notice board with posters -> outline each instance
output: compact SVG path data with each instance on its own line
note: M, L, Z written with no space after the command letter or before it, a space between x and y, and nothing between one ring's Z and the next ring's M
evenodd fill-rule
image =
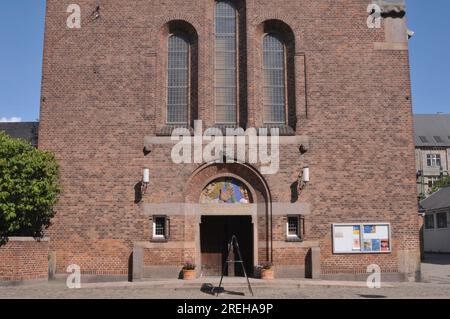
M373 253L391 253L391 228L389 223L356 223L354 224L333 224L333 254Z

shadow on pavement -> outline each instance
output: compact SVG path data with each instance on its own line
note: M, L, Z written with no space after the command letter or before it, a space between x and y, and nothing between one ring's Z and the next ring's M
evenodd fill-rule
M450 254L427 253L425 253L422 263L440 265L450 265Z
M201 292L211 295L224 294L239 296L245 296L245 294L240 292L228 291L226 290L222 287L220 288L213 285L209 283L204 283L206 284L203 284L200 290L201 290Z
M387 296L379 295L360 295L362 294L358 295L363 298L372 299L382 299L387 298Z

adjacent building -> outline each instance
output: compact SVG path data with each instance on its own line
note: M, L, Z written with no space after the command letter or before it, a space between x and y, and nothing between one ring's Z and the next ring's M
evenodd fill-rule
M15 122L13 123L0 123L0 131L4 132L11 137L25 140L32 144L36 148L38 144L38 132L39 122Z
M54 151L61 167L62 193L48 234L57 274L65 274L69 265L79 264L83 276L142 279L149 278L177 278L184 262L195 262L199 276L242 273L223 266L227 253L227 244L233 235L237 235L247 272L256 276L258 265L273 262L277 277L366 278L368 265L379 265L384 277L400 280L415 278L420 270L419 227L405 7L403 1L378 1L383 11L382 28L373 28L367 24L369 0L331 1L297 0L247 1L241 0L101 1L78 0L81 10L81 29L68 27L66 10L72 1L48 0L47 7L39 148ZM227 153L217 152L209 160L194 158L191 163L178 164L174 157L181 152L171 136L189 138L205 132L215 136L240 127L244 130L279 129L279 163L271 173L263 169L268 163L264 161L241 160ZM195 146L203 147L205 139L194 139ZM235 131L231 137L242 136L242 131ZM269 150L277 140L270 139ZM244 147L251 144L244 138Z
M450 186L441 189L424 200L420 203L425 214L424 217L424 227L423 231L424 243L424 252L445 253L450 253Z
M424 114L424 115L414 115L414 128L416 151L416 168L418 180L418 190L419 198L424 199L430 195L430 191L433 187L435 182L444 176L448 176L450 172L450 114Z

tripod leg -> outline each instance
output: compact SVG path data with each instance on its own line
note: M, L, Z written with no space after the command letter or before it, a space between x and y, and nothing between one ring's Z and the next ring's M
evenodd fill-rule
M224 264L223 263L222 273L219 285L217 289L216 296L218 296L223 282L224 274L225 269L227 266L228 259L232 248L232 242L231 242L228 247L228 251Z
M237 249L238 255L238 257L241 262L241 266L244 274L247 281L248 287L250 292L253 297L254 295L250 282L250 281L247 275L243 261L242 257L241 256L239 245L237 239L238 238L235 238L236 242Z

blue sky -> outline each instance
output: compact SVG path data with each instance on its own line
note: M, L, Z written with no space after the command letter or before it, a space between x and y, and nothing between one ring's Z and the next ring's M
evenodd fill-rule
M0 6L0 37L1 41L0 60L0 120L9 119L15 117L27 121L33 121L39 118L39 105L45 8L45 0L2 0ZM414 109L415 113L435 113L439 112L450 113L450 0L407 0L409 28L415 32L414 38L410 41L411 71Z

